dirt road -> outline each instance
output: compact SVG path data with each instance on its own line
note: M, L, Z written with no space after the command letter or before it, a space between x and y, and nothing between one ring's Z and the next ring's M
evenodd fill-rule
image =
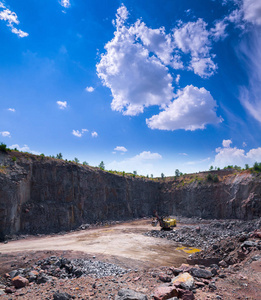
M106 257L111 260L116 257L117 262L121 261L126 263L126 259L131 259L133 268L133 262L137 261L137 267L144 264L148 267L159 266L170 266L174 264L178 264L185 262L188 254L181 250L177 250L178 246L175 242L146 236L142 234L151 229L150 220L139 220L132 222L94 229L73 232L62 235L39 237L33 237L26 239L15 241L0 245L0 252L3 254L18 252L39 251L78 251L101 257ZM159 231L161 229L157 227Z

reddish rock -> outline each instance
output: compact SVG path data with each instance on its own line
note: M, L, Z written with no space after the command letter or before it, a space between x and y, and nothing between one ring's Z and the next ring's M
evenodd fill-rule
M18 289L26 286L29 285L29 281L25 278L19 275L17 276L12 279L12 283L15 287L16 288Z
M178 293L179 291L178 297L180 298L178 299L187 300L193 300L195 299L194 295L192 291L190 291L179 289Z
M169 299L173 297L177 297L178 295L178 290L174 287L159 287L154 290L153 296L155 300L165 300Z
M6 287L5 289L5 293L10 294L11 293L15 293L15 289L11 287Z
M166 274L162 273L159 274L159 279L164 282L171 282L171 277Z

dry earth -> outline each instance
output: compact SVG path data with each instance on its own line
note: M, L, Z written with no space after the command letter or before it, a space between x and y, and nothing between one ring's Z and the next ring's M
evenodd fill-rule
M4 299L53 299L53 295L57 290L68 293L77 299L114 299L118 291L122 288L129 288L147 295L148 299L152 299L154 289L164 283L158 279L161 272L170 274L170 267L178 267L185 262L189 254L178 248L178 244L172 241L142 235L151 229L150 220L144 219L126 223L62 234L37 237L30 237L0 244L0 292L6 282L5 273L24 267L32 266L37 261L54 255L69 258L80 258L96 260L113 263L127 269L131 269L128 273L117 277L111 276L98 279L89 276L71 279L55 279L44 284L37 284L33 283L26 287L9 294L3 293L0 297ZM261 299L261 261L246 260L235 267L222 270L225 275L223 278L216 277L212 280L218 289L212 290L206 287L196 290L195 299L229 299ZM180 228L185 224L179 223Z

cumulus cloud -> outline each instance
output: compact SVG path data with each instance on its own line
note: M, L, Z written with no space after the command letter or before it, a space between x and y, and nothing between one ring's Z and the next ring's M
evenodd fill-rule
M73 130L72 133L74 136L79 137L79 138L83 136L84 132L85 133L89 131L86 129L82 129L81 131L77 130Z
M2 131L1 133L0 131L0 135L4 137L11 137L11 135L9 131Z
M113 149L116 151L123 152L127 152L127 149L123 146L118 146Z
M222 146L225 148L231 147L229 146L233 143L232 142L231 140L224 140L222 142Z
M92 92L95 90L91 85L90 87L86 87L85 89L86 91L91 93Z
M220 147L216 149L217 154L216 154L214 162L211 164L222 168L229 165L237 165L243 167L245 166L245 164L253 165L256 161L259 162L261 161L261 147L252 149L247 152L246 153L244 149L239 149L236 147L230 147L230 144L233 142L229 140L230 143L224 142L222 143L223 147L224 148Z
M61 0L60 2L63 7L65 8L69 8L71 4L70 5L70 0Z
M220 38L221 36L225 37L225 25L222 21L216 22L215 26L212 31L207 29L207 24L202 18L194 22L180 23L178 27L172 29L171 33L167 33L164 27L154 29L150 28L143 22L139 20L130 25L126 22L129 14L126 7L123 5L117 10L116 19L113 23L116 29L113 39L105 45L106 52L102 54L99 62L96 66L97 70L97 74L102 81L104 86L110 88L112 96L111 109L120 112L124 115L134 116L144 112L144 109L151 106L157 106L161 109L168 109L160 114L165 117L169 114L173 115L173 111L178 106L177 99L173 102L174 94L174 88L173 83L179 85L180 75L176 75L174 81L170 69L192 70L192 71L203 78L211 77L217 70L217 65L213 62L214 55L210 53L213 40ZM186 120L187 124L184 128L204 128L206 123L213 123L217 123L217 117L213 112L208 116L205 114L207 109L204 105L198 106L197 112L194 103L187 101L187 107L191 104L194 107L186 109L190 112L196 111L202 121L200 124L196 123L189 124L189 119ZM159 127L152 125L157 117L155 116L146 123L152 128ZM207 118L205 123L203 120L202 114ZM211 122L208 117L211 116L214 117ZM185 116L192 117L190 113ZM207 106L211 101L206 101ZM184 57L184 63L180 60ZM203 112L199 112L201 107ZM198 117L194 116L192 120ZM165 126L166 129L170 126Z
M212 60L212 56L210 55L211 45L211 35L207 28L207 23L203 19L199 19L195 22L189 22L185 24L181 23L180 27L175 29L173 34L176 46L180 49L183 53L191 55L191 62L189 66L190 69L194 70L195 74L197 74L202 77L208 77L212 76L217 68L217 66Z
M224 20L219 20L215 22L215 27L211 29L211 33L213 37L214 40L217 41L220 39L223 39L227 37L229 35L226 32L226 28L228 25L228 23Z
M157 164L161 161L162 157L159 153L154 153L150 151L144 151L139 154L133 157L120 161L114 161L108 164L107 163L108 169L119 170L127 172L132 172L135 170L139 174L147 175L148 174L153 174L158 173L158 168Z
M172 76L169 74L168 69L156 56L152 56L148 50L142 44L137 42L134 27L129 28L123 25L127 16L125 9L122 6L117 12L117 17L116 21L117 25L114 38L105 45L106 53L101 56L101 60L97 65L97 71L98 75L102 80L104 85L111 89L113 100L111 104L112 110L121 112L125 115L129 115L133 116L143 112L144 108L154 105L162 106L170 101L173 97Z
M98 133L95 131L94 130L91 134L93 138L94 136L94 138L98 137Z
M56 104L57 102L58 108L64 110L62 109L66 109L68 104L67 105L67 101L57 101Z
M198 88L191 85L179 91L175 100L163 111L158 114L153 116L145 121L150 129L170 130L174 130L181 129L189 130L193 131L197 129L204 129L207 124L217 124L222 122L222 118L216 116L216 102L211 95L209 91L204 88Z
M40 155L40 152L34 151L30 149L28 145L25 144L25 145L21 147L17 144L15 144L8 147L11 149L15 149L15 148L20 151L23 152L28 152L36 155Z
M17 35L22 38L25 37L27 37L29 34L19 29L19 31L14 25L14 24L18 25L20 23L17 16L15 12L13 12L9 9L5 7L5 6L1 1L0 4L0 20L6 21L7 22L7 26L11 28L11 31Z
M14 112L17 111L13 108L8 108L8 111Z

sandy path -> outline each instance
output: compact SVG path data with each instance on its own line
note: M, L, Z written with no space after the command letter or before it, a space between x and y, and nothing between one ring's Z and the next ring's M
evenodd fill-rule
M150 266L158 266L178 264L184 262L188 254L181 250L177 250L177 244L171 241L144 236L143 233L152 229L149 220L141 220L132 222L106 227L81 231L59 235L40 237L36 237L15 241L0 245L0 253L4 253L51 250L52 251L66 251L68 250L79 251L93 255L115 256L119 259L130 259L145 262Z

